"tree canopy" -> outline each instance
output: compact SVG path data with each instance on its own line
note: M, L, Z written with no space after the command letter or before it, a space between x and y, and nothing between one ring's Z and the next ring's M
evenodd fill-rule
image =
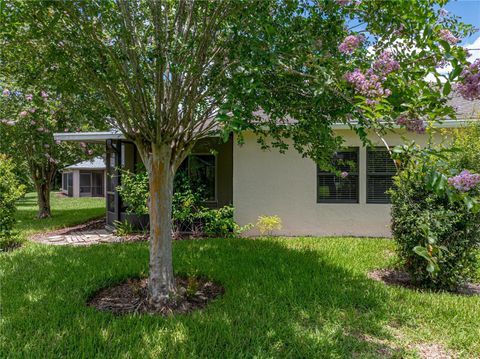
M261 145L285 150L292 145L301 153L319 162L328 162L331 153L343 141L332 132L332 123L348 123L366 142L368 129L380 135L396 124L421 133L430 122L454 116L454 111L446 105L446 98L452 90L452 83L460 78L466 86L472 76L464 71L467 64L467 52L456 43L474 30L440 9L447 1L381 1L234 0L212 1L174 0L124 0L72 1L5 2L2 9L1 60L8 75L26 78L41 72L61 91L73 92L87 88L96 91L110 112L104 119L137 145L150 177L150 216L151 224L150 293L154 300L165 298L174 287L171 253L171 207L173 176L177 168L196 142L216 131L226 135L237 132L240 142L243 130L255 131ZM36 60L28 49L32 46L42 48L42 57ZM448 64L454 68L449 75L441 75L437 69ZM430 73L438 80L434 84L425 79ZM470 73L478 73L475 65Z

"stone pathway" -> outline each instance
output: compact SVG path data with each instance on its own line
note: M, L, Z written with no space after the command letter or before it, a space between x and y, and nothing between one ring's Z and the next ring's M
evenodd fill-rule
M77 231L73 231L66 234L58 234L49 236L41 237L34 238L33 240L37 242L46 244L55 245L67 245L80 246L103 243L119 243L124 241L123 237L118 237L104 229L92 229L94 230Z
M131 235L123 237L117 236L105 229L105 219L101 219L93 220L76 226L54 230L49 232L41 233L31 236L30 240L43 244L56 245L66 245L81 246L104 243L118 243L134 241L145 240L144 236L138 235Z

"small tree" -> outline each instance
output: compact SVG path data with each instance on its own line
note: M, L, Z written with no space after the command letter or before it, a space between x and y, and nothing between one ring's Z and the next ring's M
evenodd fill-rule
M17 159L18 164L27 163L28 171L36 190L39 209L38 218L51 217L50 198L50 191L53 179L56 171L66 165L83 159L90 158L94 155L94 150L85 144L75 145L68 143L62 143L54 141L53 132L75 131L80 130L78 117L71 118L72 109L68 109L66 103L42 90L22 91L10 89L5 85L2 90L3 94L0 98L0 136L2 140L0 144L0 151L7 153L13 158Z
M332 123L350 123L364 141L369 128L380 134L396 122L413 129L422 130L426 121L454 113L446 106L444 97L451 92L451 82L458 77L466 61L466 51L455 45L459 36L471 34L472 28L459 23L457 19L435 11L435 1L415 2L252 0L197 1L177 0L150 1L101 0L96 2L73 1L43 1L8 4L3 8L4 27L2 49L7 59L15 55L10 63L17 64L25 60L28 68L41 66L24 53L30 43L39 43L49 54L42 60L47 68L54 66L68 85L74 80L97 88L111 112L110 122L136 144L148 173L150 193L150 260L149 293L152 303L162 303L175 288L172 260L171 222L173 181L176 170L198 140L219 132L226 136L248 130L255 131L263 147L274 146L284 152L291 144L304 155L324 164L343 140L332 132ZM432 72L439 80L438 63L450 62L454 69L446 82L432 86L423 79ZM24 72L22 65L14 65L12 72ZM353 115L358 125L349 122ZM54 81L61 88L63 81Z

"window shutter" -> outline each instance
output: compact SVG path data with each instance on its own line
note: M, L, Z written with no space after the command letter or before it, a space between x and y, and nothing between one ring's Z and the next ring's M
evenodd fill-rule
M390 156L389 152L383 148L369 148L367 151L367 203L372 203L385 204L390 203L390 197L386 192L392 187L393 183L392 178L396 173L396 169L393 161Z

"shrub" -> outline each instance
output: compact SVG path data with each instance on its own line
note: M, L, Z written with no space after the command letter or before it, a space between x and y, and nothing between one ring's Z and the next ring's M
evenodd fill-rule
M0 249L3 250L9 249L16 246L20 242L20 237L13 231L15 222L15 215L16 209L15 205L16 201L24 195L25 189L23 185L20 185L14 173L14 167L13 163L9 158L2 154L0 154Z
M175 176L174 192L172 204L172 208L173 232L175 237L179 237L183 233L190 233L197 236L202 235L217 237L224 237L239 233L250 228L250 226L240 227L235 223L233 215L234 210L232 206L227 206L217 209L209 209L202 204L203 190L199 185L194 187L185 173L180 172ZM149 213L148 209L149 189L148 175L143 171L136 173L132 173L128 171L122 171L122 182L120 186L117 186L117 190L121 196L123 201L128 205L127 210L128 213L139 215L144 215ZM121 224L117 224L117 228L125 228Z
M399 257L405 268L419 285L436 289L456 290L461 283L471 280L477 275L478 263L477 255L480 242L480 190L478 185L474 185L474 180L467 181L471 186L463 187L458 185L466 176L465 168L459 168L458 151L430 147L422 149L413 144L394 148L394 158L401 167L394 181L394 187L391 191L392 205L392 232L397 245Z
M138 215L144 215L149 213L148 205L149 193L149 182L148 175L145 171L140 171L137 173L133 173L129 171L122 170L121 173L122 177L121 181L121 185L117 186L116 188L122 199L128 206L126 212Z
M118 236L127 236L135 232L131 223L126 220L122 221L115 220L113 223L115 227L114 233Z
M259 216L256 225L262 235L266 234L268 235L272 235L274 230L281 230L282 228L282 222L280 217L276 215L270 216L262 215L264 216Z

